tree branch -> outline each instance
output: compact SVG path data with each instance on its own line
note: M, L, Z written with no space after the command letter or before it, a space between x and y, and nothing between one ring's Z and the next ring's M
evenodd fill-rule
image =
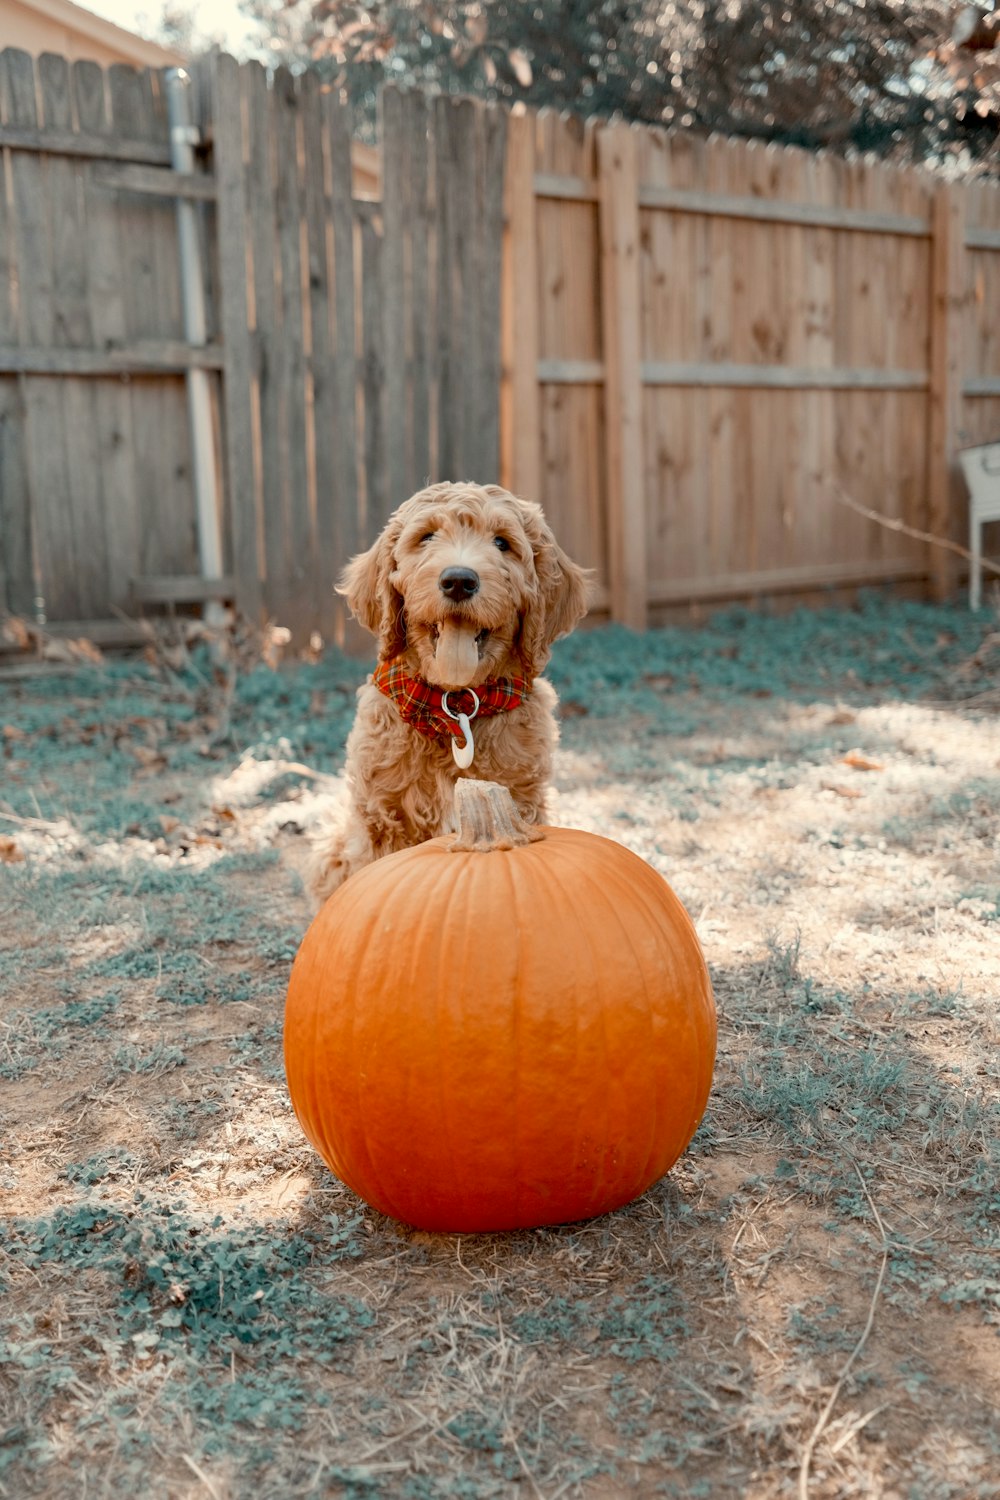
M837 486L830 491L835 501L867 519L876 523L887 529L925 543L950 550L968 561L972 561L972 555L966 548L951 540L910 526L898 518L890 517L862 505ZM995 575L1000 576L1000 566L986 559L980 559L982 568Z

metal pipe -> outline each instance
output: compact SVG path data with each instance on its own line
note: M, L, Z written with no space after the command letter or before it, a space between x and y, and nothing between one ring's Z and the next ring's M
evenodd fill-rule
M224 573L221 513L218 488L218 470L208 370L189 368L186 376L200 568L205 579L219 579ZM177 209L181 293L184 337L190 345L202 347L208 342L202 259L200 251L195 203L178 198ZM201 141L200 133L192 118L191 77L184 68L173 68L166 72L166 84L171 162L174 171L190 175L195 171L195 146ZM223 625L227 614L219 601L205 601L205 621L211 625Z

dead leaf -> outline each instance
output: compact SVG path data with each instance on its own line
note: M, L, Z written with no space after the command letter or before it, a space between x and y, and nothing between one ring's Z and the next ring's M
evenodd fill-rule
M863 798L864 793L858 789L845 786L841 784L834 783L822 782L822 789L844 798L853 799Z
M22 741L27 738L26 732L14 725L4 725L0 733L5 741L9 742Z
M49 638L44 641L41 648L41 655L44 660L60 663L76 664L82 662L93 664L101 664L104 660L103 654L93 642L85 638Z
M21 617L11 616L4 620L0 636L16 649L24 651L31 649L33 642L33 635L27 623Z
M835 711L830 717L827 722L831 725L842 725L851 724L856 722L856 713L846 708L842 708Z
M163 830L164 834L168 835L175 831L180 825L180 820L172 815L160 815L158 819Z
M228 805L220 805L212 804L211 809L212 813L221 821L228 822L235 822L237 819L237 815L233 809Z
M0 863L11 864L23 862L25 857L13 838L0 835Z
M852 750L842 757L842 763L861 771L880 771L885 769L884 764L867 756L859 750Z
M265 664L272 670L276 670L280 664L286 649L291 641L291 632L288 628L277 625L270 625L265 628L261 650L261 656Z

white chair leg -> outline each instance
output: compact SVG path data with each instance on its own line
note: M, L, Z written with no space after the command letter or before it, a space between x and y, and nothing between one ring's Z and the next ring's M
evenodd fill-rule
M970 523L970 565L969 598L971 611L977 611L980 606L981 576L981 536L982 528L981 523L977 518L973 517Z

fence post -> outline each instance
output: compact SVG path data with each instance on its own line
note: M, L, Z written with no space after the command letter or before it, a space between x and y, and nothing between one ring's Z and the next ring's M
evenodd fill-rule
M605 416L611 616L616 622L643 631L648 623L647 535L644 484L639 214L636 133L627 124L618 124L597 130L602 310L605 370Z
M928 532L946 539L953 533L955 510L953 499L960 491L956 463L962 419L962 387L963 369L962 324L966 286L965 247L966 191L958 184L945 184L935 190L932 213L929 423L927 453ZM955 560L946 549L930 545L929 566L933 595L939 601L947 597L955 583Z

